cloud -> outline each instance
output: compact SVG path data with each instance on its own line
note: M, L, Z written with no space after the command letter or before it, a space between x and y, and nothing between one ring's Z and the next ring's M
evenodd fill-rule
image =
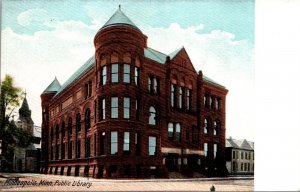
M42 9L30 9L26 11L21 13L18 15L17 20L18 24L22 25L23 26L27 26L31 24L31 22L35 22L33 21L40 22L44 22L48 19L48 15L46 10Z

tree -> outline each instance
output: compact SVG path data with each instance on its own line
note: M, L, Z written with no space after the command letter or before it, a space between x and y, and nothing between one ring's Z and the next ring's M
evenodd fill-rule
M32 136L28 133L22 129L18 129L15 124L14 121L10 121L12 115L16 108L18 108L23 97L23 93L22 89L14 85L14 79L10 75L6 75L1 85L0 100L0 140L2 140L2 160L5 160L7 162L12 162L14 150L16 146L20 146L24 147L29 145L31 140L32 140ZM10 168L8 163L7 165L9 169Z

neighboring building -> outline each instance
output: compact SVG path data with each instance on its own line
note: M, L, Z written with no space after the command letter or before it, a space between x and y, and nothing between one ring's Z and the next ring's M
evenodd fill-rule
M197 74L185 49L181 48L168 55L161 53L147 46L147 38L135 24L119 9L96 34L94 40L95 54L81 67L61 86L56 78L45 90L41 95L43 119L42 124L42 173L54 174L97 177L170 177L171 173L176 173L191 177L196 173L208 175L226 175L225 158L225 112L227 91L225 87L204 76L201 71Z
M41 128L40 127L34 126L34 122L32 121L31 114L26 97L25 97L19 110L19 117L17 121L15 123L16 128L25 130L27 132L32 136L34 137L34 141L27 146L25 147L16 147L14 151L13 166L13 171L16 172L38 172L40 168L39 166L40 164L40 153L41 155L40 149L41 151L40 143L41 135L36 131Z
M238 140L230 138L226 140L226 166L229 173L230 174L240 175L247 174L253 175L254 173L254 142L248 141L246 139L242 140Z

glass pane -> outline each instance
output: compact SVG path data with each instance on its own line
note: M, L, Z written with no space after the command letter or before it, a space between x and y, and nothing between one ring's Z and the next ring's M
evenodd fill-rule
M126 97L124 99L124 106L125 108L129 108L130 106L130 98Z
M118 74L112 74L112 82L118 82Z
M124 132L124 143L129 143L130 141L130 136L129 132Z
M176 132L179 133L180 133L181 129L180 124L178 122L176 125Z
M118 150L117 147L117 143L112 143L111 146L111 154L116 154Z
M149 140L149 146L156 146L156 137L151 137L150 135Z
M124 74L124 82L126 83L130 83L130 74Z
M111 142L117 142L118 141L118 137L117 139L118 135L117 132L111 132Z
M150 125L155 125L156 124L155 119L155 114L154 113L150 113L149 122Z
M173 123L169 123L168 126L168 132L173 132Z
M157 148L153 147L149 147L149 155L155 155L155 149Z
M112 64L111 72L114 73L118 73L118 64Z
M130 65L126 64L124 64L124 73L130 73Z
M105 99L102 99L102 118L105 119Z
M116 97L112 97L111 102L111 107L118 107L118 98Z

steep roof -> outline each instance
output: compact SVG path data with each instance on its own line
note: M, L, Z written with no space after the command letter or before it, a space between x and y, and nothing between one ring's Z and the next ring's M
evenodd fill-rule
M149 59L153 60L159 63L164 64L166 61L167 55L164 54L160 52L148 47L149 48L144 48L144 56Z
M118 25L126 25L131 26L139 30L137 26L121 11L121 7L119 5L119 8L111 17L102 27L100 30L104 28L105 28Z
M222 85L208 77L203 75L203 79L204 81L215 85L220 87L224 88L226 87Z
M61 88L61 86L59 82L56 77L55 78L52 82L43 92L43 93L47 93L56 92Z
M229 138L230 139L226 139L226 147L231 147L237 149L253 150L254 150L254 142L248 141L246 139L240 140Z
M95 59L94 55L88 59L72 76L65 82L57 92L55 96L59 95L61 92L67 88L74 82L79 78L87 71L92 68L95 61Z
M171 61L184 47L183 46L177 49L171 53L169 54Z
M19 110L19 115L23 117L31 117L31 109L30 111L29 106L25 95L25 98L24 98L21 106Z

